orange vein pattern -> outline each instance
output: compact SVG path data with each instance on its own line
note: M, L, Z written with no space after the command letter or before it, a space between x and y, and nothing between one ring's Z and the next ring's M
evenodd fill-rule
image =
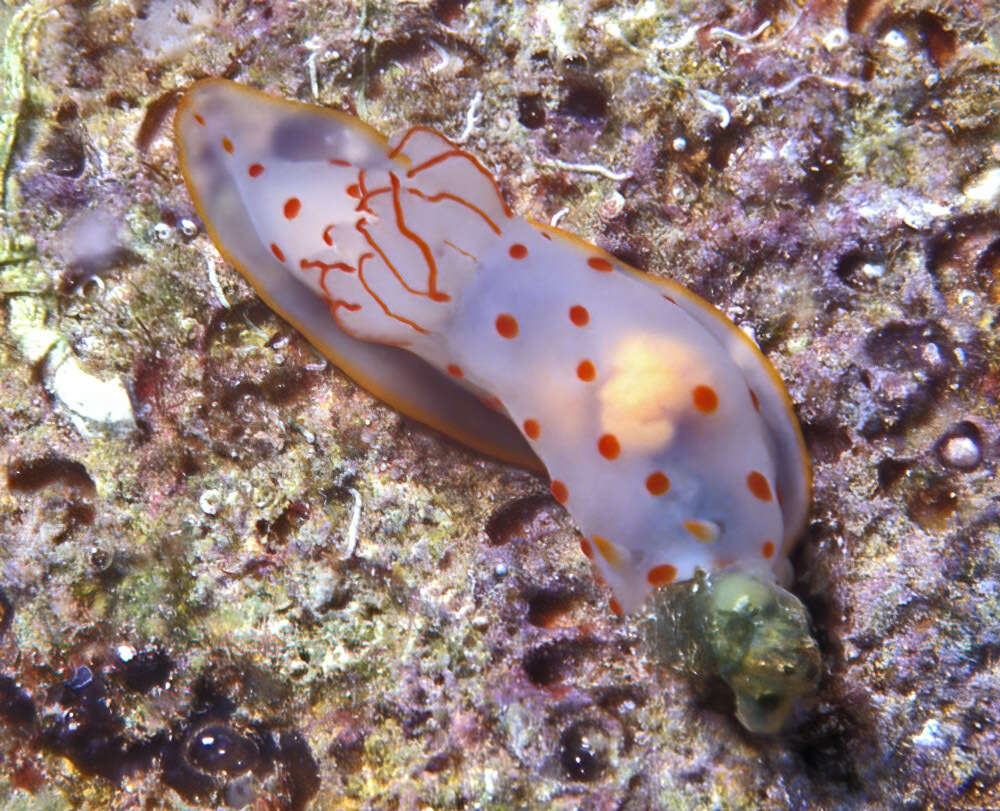
M417 166L407 170L407 177L412 177L421 171L452 157L461 157L471 162L474 167L489 180L495 190L507 217L512 218L513 214L503 197L492 174L471 154L461 149L454 143L430 128L426 127L416 126L407 131L397 146L390 151L388 157L392 159L398 156L411 136L419 132L428 132L447 143L451 148Z
M446 302L451 300L451 296L437 289L437 265L430 248L424 240L407 227L403 213L399 194L400 190L399 178L390 171L390 180L392 187L392 199L396 220L397 228L404 237L414 243L422 253L428 269L428 291L426 295L436 302Z
M408 187L406 191L429 202L436 203L443 199L451 200L467 207L481 217L486 223L498 236L502 235L502 231L489 216L478 207L461 197L447 192L443 192L433 195L426 195L418 189Z
M414 322L392 312L388 307L369 286L365 280L363 270L364 262L369 259L374 258L375 254L369 252L362 255L359 260L358 271L358 277L362 285L366 291L376 302L387 316L406 324L422 334L429 334L429 331L421 327Z

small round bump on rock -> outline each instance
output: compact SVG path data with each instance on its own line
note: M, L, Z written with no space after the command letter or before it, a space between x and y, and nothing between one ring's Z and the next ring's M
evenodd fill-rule
M982 463L983 455L983 440L981 431L975 423L968 421L962 421L950 427L937 442L936 451L940 461L946 466L957 470L966 471L974 470Z

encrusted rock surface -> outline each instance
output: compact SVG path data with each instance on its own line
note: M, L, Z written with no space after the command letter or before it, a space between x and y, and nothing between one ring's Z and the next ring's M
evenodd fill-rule
M6 168L0 236L0 798L3 808L849 808L1000 808L1000 509L997 502L1000 268L1000 17L990 2L654 2L189 2L114 1L1 8L0 170ZM461 138L495 171L514 209L572 230L647 271L689 284L753 334L787 381L816 464L813 519L796 555L794 590L810 609L824 661L818 693L776 737L751 736L736 723L725 686L676 675L648 661L634 620L614 618L579 549L572 524L535 476L476 456L405 420L329 367L218 257L197 219L178 172L169 124L180 90L201 76L223 76L355 113L386 133L421 123ZM356 554L345 555L356 503L361 507ZM123 388L130 402L112 411L103 394ZM55 384L54 352L75 377Z

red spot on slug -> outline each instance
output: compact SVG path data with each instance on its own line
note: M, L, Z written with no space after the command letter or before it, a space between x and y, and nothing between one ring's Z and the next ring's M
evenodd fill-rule
M710 386L700 385L694 388L693 393L693 399L695 407L700 411L707 414L714 412L717 408L719 403L717 394Z
M285 201L283 212L286 219L291 220L297 217L301 211L302 205L300 200L294 196Z
M349 196L356 199L360 199L362 197L362 193L361 189L359 185L355 183L348 186L346 192Z
M534 419L526 419L523 424L524 433L529 439L536 440L540 437L541 430L539 422Z
M567 486L562 482L558 480L554 480L551 482L550 489L552 494L556 501L564 505L567 503L569 496L569 492Z
M227 137L223 137L221 140L222 149L231 155L234 151L234 146L231 140Z
M588 310L584 307L580 305L573 305L569 311L569 317L573 324L579 327L586 326L589 322L590 318Z
M616 598L612 597L609 601L609 608L615 615L620 616L624 616L624 612L619 602Z
M512 244L509 249L509 254L512 259L519 260L526 258L528 254L528 250L526 246L519 243Z
M616 437L612 434L603 434L598 441L598 450L603 457L609 460L616 460L620 454L621 450L620 444Z
M205 119L198 113L194 113L193 116L195 120L199 125L204 126L206 125Z
M258 163L254 163L249 166L248 171L249 176L255 178L260 176L264 171L264 166Z
M664 294L663 293L663 298L672 303L676 305L677 303L675 299L668 295Z
M763 557L767 559L771 559L775 552L775 544L771 541L766 541L762 547L762 553Z
M646 480L646 488L651 495L658 496L662 495L668 492L670 488L670 480L662 471L656 471L648 476Z
M772 493L768 482L764 475L757 471L752 471L747 477L747 485L753 495L757 498L762 501L768 502L772 500Z
M683 523L684 528L699 541L703 543L711 543L717 539L719 530L717 526L709 522L698 520L690 520Z
M611 272L614 268L612 263L602 257L591 257L587 260L587 264L593 269L602 272Z
M755 410L759 413L761 409L759 401L757 396L755 392L751 389L749 389L749 392L752 404Z
M578 366L576 371L579 379L585 382L592 382L596 377L596 369L593 363L589 360L583 360Z
M589 542L586 538L582 537L580 539L580 546L583 553L587 558L592 560L594 555L593 550Z
M519 334L519 326L517 321L511 314L502 314L497 317L495 324L498 334L505 339L513 339Z
M349 167L351 166L350 162L342 159L329 159L329 162L331 165L343 167Z
M464 375L464 373L460 366L454 364L450 364L446 367L449 375L456 378L462 378Z
M279 261L284 262L286 261L285 256L279 246L274 243L271 243L270 248L273 254Z
M677 575L677 570L674 566L667 564L654 567L650 569L647 575L647 580L652 586L657 587L673 582Z

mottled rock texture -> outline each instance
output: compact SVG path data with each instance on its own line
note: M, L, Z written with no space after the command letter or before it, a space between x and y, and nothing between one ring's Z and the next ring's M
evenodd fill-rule
M4 3L0 166L7 166L0 240L0 798L3 808L815 808L1000 808L1000 512L997 505L1000 272L1000 22L993 2L897 0L710 2L184 2L110 0L60 4L38 18ZM401 418L330 368L220 260L197 220L179 175L168 123L181 89L203 76L223 76L355 113L386 132L421 123L466 141L497 174L513 207L539 220L553 219L641 268L685 282L752 332L787 381L815 461L815 505L791 587L810 609L824 661L819 691L779 736L755 738L739 727L725 686L657 669L644 654L636 622L608 614L606 590L593 581L570 522L535 476L480 458ZM134 420L109 424L70 410L47 365L55 346L96 381L118 381L129 393ZM357 493L362 508L357 554L344 558Z

